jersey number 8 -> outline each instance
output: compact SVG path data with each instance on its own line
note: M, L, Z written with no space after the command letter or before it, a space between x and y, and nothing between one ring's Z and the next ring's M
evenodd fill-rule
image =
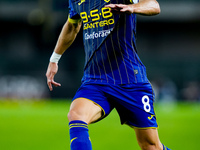
M145 107L143 107L146 112L150 112L151 108L150 103L149 105L149 101L150 101L148 96L146 95L142 97L142 102L144 106Z
M91 21L96 21L100 20L100 18L101 14L103 18L106 19L112 17L113 14L110 12L110 8L103 7L101 10L100 14L98 9L92 10L91 9L90 14L88 14L85 12L81 12L80 15L83 21L83 23L87 23L89 19L87 18L91 18L93 20Z

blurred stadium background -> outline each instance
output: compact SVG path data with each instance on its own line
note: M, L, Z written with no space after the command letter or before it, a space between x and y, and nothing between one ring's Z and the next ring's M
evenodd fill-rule
M62 121L67 124L66 118L68 102L54 102L60 99L65 99L69 100L72 98L80 84L83 71L84 59L84 55L81 31L74 43L70 48L62 57L59 63L59 72L54 79L63 85L58 88L54 88L54 92L49 92L47 87L45 74L49 60L62 27L68 16L68 0L1 0L0 3L0 103L0 142L0 149L5 150L19 150L27 149L31 150L31 146L26 144L34 139L24 138L26 142L18 141L24 144L24 148L19 148L14 144L6 145L6 141L12 143L16 138L11 135L19 130L22 136L30 136L21 131L26 128L24 123L28 123L29 131L36 127L43 129L53 120L57 117L55 125L59 129L67 130L63 127L60 127L58 122ZM178 146L182 145L183 149L197 149L197 134L200 134L198 127L200 114L199 110L200 92L200 11L200 0L158 0L161 7L161 14L152 17L138 16L137 37L137 44L139 55L147 68L147 74L155 89L157 102L160 102L161 108L168 106L171 108L169 112L159 108L158 119L162 126L161 132L177 139L183 137L182 133L192 127L196 130L184 136L185 140L195 135L190 141L189 145L183 142L179 139L180 144L174 144L174 149L179 150ZM38 146L37 149L66 149L64 145L59 146L62 142L66 142L67 134L62 132L61 138L65 141L57 141L57 148L52 146L46 147ZM45 117L50 118L44 123L44 127L39 126L34 122L30 122L37 118L42 118L36 121L42 122ZM42 133L50 136L50 132L55 126L51 124L49 130ZM175 140L169 138L165 141L172 145ZM34 100L42 102L27 103L28 100ZM55 130L56 138L60 135L58 130ZM166 118L169 121L174 121L173 126L169 122L165 122ZM96 147L103 146L96 142ZM173 120L167 116L174 116ZM52 102L43 102L48 99ZM45 112L41 111L40 108L44 108ZM39 117L39 112L44 114ZM60 114L63 120L59 119ZM177 126L174 128L175 121ZM115 150L121 147L117 146ZM193 144L193 148L189 148ZM22 104L21 101L26 102ZM17 127L12 130L14 126ZM38 134L37 137L42 136Z

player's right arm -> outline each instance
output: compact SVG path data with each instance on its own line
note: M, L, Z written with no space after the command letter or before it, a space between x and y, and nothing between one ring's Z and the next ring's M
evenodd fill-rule
M80 31L81 25L82 24L80 19L70 19L70 17L64 25L60 34L56 45L54 51L56 54L61 56L69 47L72 44L76 37L79 31ZM50 61L48 66L46 74L48 87L49 87L50 91L54 90L53 89L52 85L56 86L61 86L61 84L54 81L54 77L58 70L58 66L57 62L52 62Z
M55 52L58 54L62 55L65 51L67 49L68 49L71 44L72 44L78 33L80 31L81 25L82 24L80 19L76 20L74 20L70 18L69 18L65 24L64 25L61 32L59 37L55 48L54 51Z

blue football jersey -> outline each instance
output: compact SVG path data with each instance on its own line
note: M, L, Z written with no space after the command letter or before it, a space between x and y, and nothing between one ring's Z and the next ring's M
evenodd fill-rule
M82 79L83 82L104 82L114 84L126 84L142 82L148 82L146 74L146 69L138 56L136 48L136 14L115 14L110 12L110 8L106 8L105 5L110 4L129 4L133 1L123 0L69 0L69 19L82 19L83 27L83 38L85 53L85 60L84 75ZM137 0L134 0L133 3L137 2Z

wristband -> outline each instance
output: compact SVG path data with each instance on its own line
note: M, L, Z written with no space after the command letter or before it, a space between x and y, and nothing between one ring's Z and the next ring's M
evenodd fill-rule
M60 59L62 55L58 54L54 52L53 52L50 58L50 62L58 63L58 62Z

